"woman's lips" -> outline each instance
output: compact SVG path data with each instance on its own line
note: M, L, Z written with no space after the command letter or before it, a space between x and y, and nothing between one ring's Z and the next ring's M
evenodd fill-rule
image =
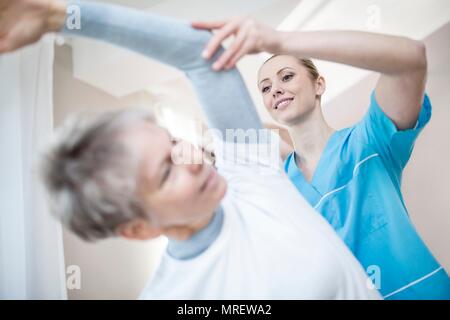
M293 98L286 98L288 99L284 99L279 102L276 103L274 109L278 110L282 110L284 109L292 102Z

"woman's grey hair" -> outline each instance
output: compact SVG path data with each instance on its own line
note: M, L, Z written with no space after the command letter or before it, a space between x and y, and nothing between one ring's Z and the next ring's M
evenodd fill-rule
M49 197L52 213L66 226L84 240L91 241L117 235L117 229L119 225L137 218L146 218L145 208L137 196L139 159L132 151L123 138L124 130L134 125L146 122L156 123L150 111L139 109L128 109L119 111L108 112L94 117L85 115L72 116L55 134L55 139L42 157L41 172L45 188Z

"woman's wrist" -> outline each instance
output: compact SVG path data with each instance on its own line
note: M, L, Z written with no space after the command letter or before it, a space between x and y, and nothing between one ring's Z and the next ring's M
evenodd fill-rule
M282 37L281 32L276 30L267 28L268 29L264 30L265 34L265 38L262 45L261 51L262 51L274 54L279 54L280 51L282 46Z
M65 2L60 0L50 0L48 6L48 13L46 21L46 32L56 32L60 30L63 26L65 22L66 18L66 8L67 6Z
M286 45L288 43L289 39L289 32L285 32L276 30L273 30L273 31L270 35L264 50L265 51L272 54L289 54L286 49L288 49Z

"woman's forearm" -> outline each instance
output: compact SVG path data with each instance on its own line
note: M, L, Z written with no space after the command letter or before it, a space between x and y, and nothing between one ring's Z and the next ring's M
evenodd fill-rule
M274 53L281 54L287 54L325 60L340 63L374 71L390 75L399 74L415 70L426 68L425 46L421 42L403 37L356 31L319 31L303 32L279 32L278 44Z
M61 30L66 34L88 37L104 41L127 48L184 71L193 84L206 115L210 126L218 129L225 133L226 129L240 128L245 129L262 128L258 115L244 83L236 68L227 72L214 72L211 68L211 63L201 58L201 51L211 36L211 32L194 30L189 23L171 18L159 16L119 6L87 2L73 2L79 7L81 16L80 29L70 29L66 26Z

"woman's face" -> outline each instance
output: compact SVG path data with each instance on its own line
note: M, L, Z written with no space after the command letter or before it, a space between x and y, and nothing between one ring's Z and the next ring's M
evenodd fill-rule
M139 170L139 195L149 209L149 222L152 228L156 228L162 231L169 228L195 224L209 216L219 205L225 194L227 186L224 178L218 174L214 167L203 160L203 154L192 145L182 141L175 141L166 130L154 124L146 123L127 130L126 140L139 155L140 161Z
M317 95L322 93L316 85L316 81L312 80L306 68L302 66L296 57L284 55L280 55L273 58L268 61L260 68L258 76L258 86L263 98L264 104L271 116L277 121L288 126L294 125L300 121L302 117L314 109L316 105Z

